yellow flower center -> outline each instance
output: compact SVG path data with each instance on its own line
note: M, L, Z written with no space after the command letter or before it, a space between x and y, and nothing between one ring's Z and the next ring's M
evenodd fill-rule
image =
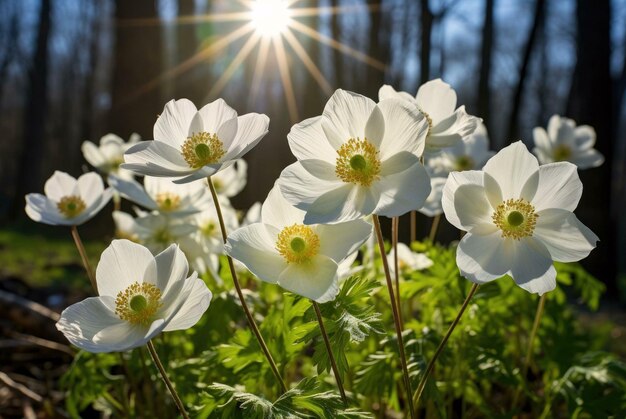
M428 113L427 113L422 109L418 107L418 109L423 115L426 119L428 123L429 128L428 129L427 136L429 136L433 126L433 122L432 119Z
M168 212L173 211L179 208L181 199L178 195L168 192L158 193L156 197L156 202L160 210L164 212Z
M115 302L116 306L115 313L123 320L125 320L134 325L141 325L145 326L151 323L158 309L162 306L161 297L161 292L154 284L135 282L124 290L118 293Z
M287 263L305 263L318 254L320 244L318 235L313 231L311 227L300 224L294 224L294 225L286 227L279 233L276 246L277 251L286 259Z
M556 146L553 150L553 155L554 159L556 162L563 161L567 161L571 158L572 154L572 151L570 147L566 145L562 144Z
M492 215L492 219L495 225L502 230L502 238L511 238L518 240L524 237L532 236L534 231L538 214L536 214L534 206L522 198L518 199L510 199L499 204Z
M369 142L366 138L362 140L352 138L342 145L338 151L339 156L336 161L335 174L342 180L347 183L353 183L365 186L370 186L372 182L379 179L380 170L380 161L378 157L378 151L374 145Z
M61 199L57 204L57 208L62 215L67 218L73 218L79 215L85 210L86 206L85 202L83 201L81 197L74 195L61 197Z
M213 236L216 230L216 224L213 222L209 222L204 225L200 229L203 235L207 237Z
M215 163L225 154L224 145L218 138L216 134L210 134L206 132L200 132L194 134L185 141L182 146L182 155L191 168L199 168L209 164Z
M455 166L456 170L459 171L469 170L473 168L474 166L474 162L472 158L468 156L464 155L457 158Z

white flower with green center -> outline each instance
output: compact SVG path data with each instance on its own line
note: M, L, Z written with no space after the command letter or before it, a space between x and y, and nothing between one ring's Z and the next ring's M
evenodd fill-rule
M165 215L180 216L185 216L199 212L212 205L212 198L206 185L201 181L178 184L174 183L171 178L163 178L148 176L144 177L144 186L133 179L127 181L112 174L109 178L109 183L125 198L151 211L157 211Z
M85 160L99 172L105 175L115 174L121 178L131 180L134 174L130 171L122 169L119 167L124 161L124 154L127 149L138 142L141 138L138 134L133 133L127 142L115 134L108 134L100 138L98 146L91 142L87 141L82 143L81 148Z
M527 149L524 144L518 141L502 150L489 160L482 171L451 172L445 185L442 203L447 220L461 230L468 231L457 247L456 261L462 275L478 285L509 274L520 287L532 293L542 294L554 289L556 285L553 261L572 262L580 260L587 256L594 247L598 239L596 235L579 221L573 212L582 194L582 185L578 176L576 166L568 162L552 163L539 166L537 160Z
M288 136L290 149L299 161L283 169L278 184L285 198L291 203L306 212L304 224L333 223L358 219L373 214L390 217L397 216L421 207L430 191L429 177L419 159L424 149L424 141L428 128L428 122L417 109L405 101L394 99L385 100L377 104L362 95L338 89L327 102L322 116L308 119L293 126Z
M114 240L103 253L96 269L96 274L99 296L88 298L65 309L56 326L74 346L90 352L109 352L124 351L144 345L161 332L188 329L196 323L209 306L212 294L195 272L188 276L188 264L182 251L175 244L155 256L145 247L127 240Z
M550 118L547 131L541 127L534 128L533 133L535 147L533 151L541 164L563 161L568 161L576 165L580 169L586 169L600 166L604 161L603 155L593 148L596 140L596 135L595 131L592 127L587 125L577 126L574 120L555 115Z
M398 257L398 264L400 273L408 273L428 268L433 265L433 261L424 254L413 252L405 243L397 243ZM395 253L393 248L387 256L390 270L392 275L395 275Z
M25 210L28 216L35 221L52 225L78 226L95 216L110 200L113 192L111 188L104 189L103 181L99 175L94 172L84 174L76 179L64 172L57 171L47 180L44 186L45 195L34 193L26 195L26 205Z
M483 123L479 123L477 130L463 141L451 147L445 149L440 153L427 159L426 163L427 167L431 168L435 176L446 176L453 171L478 170L482 169L487 160L493 156L495 152L489 150L489 141L486 129Z
M440 79L435 79L424 84L419 88L415 97L405 92L397 91L389 85L385 85L379 89L379 100L394 98L405 100L411 103L424 114L429 124L428 134L426 138L426 153L435 153L444 148L454 146L473 133L481 120L466 113L464 105L456 109L457 101L456 93L452 87Z
M321 303L334 299L338 291L338 266L361 246L371 234L372 228L369 223L359 220L330 225L304 225L305 213L290 205L281 194L279 188L275 186L270 192L262 207L262 222L240 228L229 235L225 248L229 255L243 264L260 279L267 282L277 284L290 291Z
M144 141L130 148L124 155L125 162L121 167L141 175L178 178L175 183L184 183L208 177L229 166L255 146L268 131L269 119L266 115L251 113L240 116L221 99L208 104L198 110L192 102L186 99L169 101L154 125L154 141Z

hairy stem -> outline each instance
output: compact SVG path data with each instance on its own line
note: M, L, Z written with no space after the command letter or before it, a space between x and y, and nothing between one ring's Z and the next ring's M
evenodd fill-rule
M152 342L153 341L148 341L147 346L151 356L154 362L174 401L180 413L185 419L189 419L189 417L180 398L174 388L172 383L169 379L165 370L160 360Z
M416 413L413 407L413 402L411 397L412 391L407 364L399 314L394 294L392 281L387 260L382 233L378 216L374 214L372 217L383 264L386 280L388 290L394 319L394 324L397 338L401 364L402 368L404 381L407 394L407 401L411 419L416 419Z
M286 392L287 390L286 386L269 350L262 336L246 303L236 272L232 258L227 254L227 258L231 274L236 291L250 327L254 333L259 344L281 388L281 394ZM227 233L221 209L216 191L213 183L210 177L207 177L208 183L212 195L220 226L223 242L226 243L227 239Z

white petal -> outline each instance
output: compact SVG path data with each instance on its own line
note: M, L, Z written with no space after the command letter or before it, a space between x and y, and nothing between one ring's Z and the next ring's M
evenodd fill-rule
M58 202L62 198L76 193L77 180L65 172L55 171L53 175L47 180L44 186L44 192L47 197L53 201Z
M456 107L457 97L453 88L448 84L439 79L435 79L423 84L419 89L417 93L416 98L419 107L429 115L435 125L448 116L453 113Z
M348 222L329 225L318 225L314 227L315 231L319 238L320 242L319 253L328 256L338 263L360 248L370 236L372 232L372 225L362 220L356 220Z
M239 159L250 150L267 134L269 125L269 119L265 114L250 113L237 117L237 130L236 135L226 154L222 159L222 161Z
M454 201L455 213L457 214L461 229L472 233L483 234L489 234L497 230L497 228L491 218L493 210L485 195L484 187L473 184L466 184L458 187L454 195Z
M398 152L405 151L421 156L424 150L426 138L429 126L427 120L419 110L414 106L406 101L398 99L388 99L380 102L377 106L381 111L384 116L384 138L380 146L380 158L383 160Z
M97 199L78 216L67 220L72 221L74 225L80 225L94 217L98 213L103 209L110 200L113 194L113 188L107 188Z
M226 103L223 99L220 98L202 107L198 112L202 118L204 130L209 133L216 133L219 127L226 121L237 117L237 112Z
M188 263L184 253L180 249L178 245L172 244L166 249L154 257L152 262L149 263L142 278L144 282L153 284L157 286L161 292L164 306L171 305L173 300L177 298L183 283L186 279L189 271Z
M502 193L503 199L515 199L519 198L523 188L529 178L538 171L539 166L536 158L528 151L526 147L521 141L518 141L504 148L488 161L483 170L498 182ZM529 199L533 197L525 197Z
M283 170L277 183L280 188L283 195L290 203L304 210L320 196L329 191L336 189L346 184L340 181L329 182L318 178L309 173L299 162L292 164Z
M363 139L365 135L365 127L375 105L372 100L364 96L344 90L338 89L331 97L325 106L322 117L322 127L330 143L335 149L339 149L343 143L347 142L351 138L359 138Z
M25 212L32 220L46 224L53 225L74 225L73 219L68 219L60 215L55 203L43 195L34 193L32 193L25 196L26 201Z
M261 213L261 219L264 224L268 224L275 227L280 230L285 227L295 224L302 224L305 215L304 211L298 209L289 203L283 196L278 186L274 186L268 195L262 206Z
M373 108L365 126L364 133L365 138L372 144L377 148L380 148L381 143L385 134L385 118L383 114L378 105ZM389 122L394 122L393 120Z
M100 330L93 338L94 344L101 348L106 348L105 352L110 352L123 351L145 345L149 339L146 335L148 335L148 328L140 325L134 325L122 320L122 322L116 324ZM159 323L163 323L161 319Z
M113 240L110 245L106 248L102 254L96 270L96 280L98 287L98 291L101 296L117 296L118 292L122 291L135 282L142 283L144 279L144 274L147 268L154 258L148 249L141 245L132 242L128 240Z
M190 167L184 159L180 150L163 143L156 141L143 141L128 149L124 155L125 164L120 165L121 168L133 171L141 175L165 177L181 177L192 173L197 170Z
M283 271L278 280L278 284L284 288L294 293L311 299L321 303L333 300L338 292L337 263L328 257L323 255L317 255L309 263L303 264L292 263Z
M291 151L298 160L315 159L320 159L328 162L334 164L338 155L335 150L328 141L321 125L321 116L311 118L307 119L293 126L290 131L287 137Z
M380 198L374 188L363 187L352 184L344 184L344 185L323 194L307 207L304 220L304 224L319 224L344 222L359 219L369 215L373 213Z
M513 264L514 246L514 240L510 239L506 240L501 238L501 234L499 231L488 235L466 234L460 242L457 248L456 261L462 276L477 284L488 282L501 277L507 273Z
M157 209L158 206L154 200L150 197L141 184L134 180L125 180L113 174L109 176L109 184L114 188L125 198L148 209L153 210ZM149 177L145 178L149 180Z
M307 159L305 160L299 160L299 162L311 175L315 177L323 180L332 182L340 180L337 175L335 169L336 167L334 163L330 163L326 161L318 159Z
M187 138L190 124L197 112L195 105L187 99L182 99L178 100L171 100L165 106L163 111L159 116L154 126L153 136L156 141L165 143L173 147L179 148Z
M216 132L218 139L222 142L224 150L228 153L232 148L237 146L234 143L237 137L237 133L239 128L239 118L236 117L229 120L223 122L215 132Z
M430 179L423 165L417 161L407 169L401 172L386 176L382 176L380 180L371 186L380 197L378 202L374 211L375 214L390 217L399 216L407 212L421 208L431 191Z
M173 317L167 324L163 331L185 330L195 325L207 309L212 298L212 293L201 278L193 277L185 280L185 289L183 293L189 296L183 302L181 306Z
M455 202L455 193L460 186L470 184L482 186L483 184L483 171L464 171L462 172L454 172L450 173L444 186L442 200L442 207L447 220L458 229L463 230L463 226L456 211Z
M63 333L70 343L79 348L91 352L109 352L110 348L105 345L99 345L93 341L94 336L102 330L123 322L114 312L115 303L113 297L91 297L68 307L61 313L60 319L56 324L56 328Z
M573 213L564 209L553 209L542 210L538 214L537 222L534 234L547 248L550 253L552 259L561 262L571 262L578 261L586 257L596 247L596 243L599 239L592 231L579 221Z
M596 141L596 133L593 127L586 125L581 125L583 126L576 127L574 131L575 139L575 146L581 150L587 150L593 147Z
M422 208L417 211L429 217L433 217L443 213L442 203L443 191L444 186L446 182L447 178L443 177L431 177L431 192L427 198Z
M257 223L245 227L239 228L229 235L225 248L227 254L243 263L247 268L261 280L272 283L276 283L281 273L285 268L287 264L285 260L275 249L278 230L271 230L276 234L270 235L267 225Z
M543 150L549 150L552 148L551 145L550 140L547 133L545 129L541 127L535 127L533 130L533 137L535 146Z
M539 168L539 183L537 191L532 202L537 212L547 208L559 208L567 210L571 212L576 208L583 192L583 186L579 178L576 166L567 162L560 162L543 165Z
M107 163L104 157L97 146L93 143L88 141L84 141L81 146L81 150L86 161L91 165L96 168L101 168Z
M387 99L392 99L396 98L405 100L411 102L415 107L417 104L416 99L410 94L406 92L400 91L396 91L392 86L388 85L383 85L379 90L378 97L380 102Z
M553 290L556 286L556 272L553 266L550 254L545 246L540 242L532 238L525 238L519 241L515 241L513 261L510 272L517 285L529 292L541 295L546 292Z
M94 172L90 172L82 175L78 178L77 183L78 190L81 197L84 201L87 206L89 206L94 203L97 199L101 197L104 191L104 187L103 182L101 176Z
M575 164L581 169L585 169L597 167L601 166L604 162L604 156L600 153L594 149L591 149L576 155L570 160Z

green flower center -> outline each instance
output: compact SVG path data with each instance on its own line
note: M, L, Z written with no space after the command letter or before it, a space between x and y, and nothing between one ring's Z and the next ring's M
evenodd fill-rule
M336 163L335 174L342 180L347 183L353 183L365 186L370 186L372 182L379 179L380 170L380 161L378 157L378 151L375 146L366 139L361 140L358 138L351 138L339 148Z
M524 237L528 237L533 235L538 214L536 214L534 206L524 199L521 198L516 200L510 199L500 203L492 215L492 219L495 225L502 230L502 238L511 238L518 240Z
M117 294L115 302L116 306L115 313L122 319L134 325L140 325L147 326L152 322L157 311L162 306L161 297L161 291L153 284L135 282L122 291Z
M313 231L311 227L300 224L294 224L294 225L286 227L280 232L277 239L276 248L280 254L284 257L287 263L302 263L309 262L312 258L318 254L320 245L319 238L317 234Z
M572 154L572 151L570 147L566 145L562 144L556 146L553 150L553 154L554 160L558 162L561 161L567 161L571 158Z
M459 157L456 161L456 170L459 171L469 170L473 168L474 166L474 162L472 158L468 156L464 155Z
M156 202L159 208L163 212L168 212L173 211L179 208L181 200L180 196L173 194L169 192L158 193L156 198Z
M86 209L86 205L82 198L75 195L65 196L57 203L57 208L62 215L67 218L74 218L82 213Z
M219 139L216 134L210 134L206 132L200 132L194 134L185 141L182 146L182 153L183 157L190 167L196 169L206 165L216 163L225 154L224 145Z

